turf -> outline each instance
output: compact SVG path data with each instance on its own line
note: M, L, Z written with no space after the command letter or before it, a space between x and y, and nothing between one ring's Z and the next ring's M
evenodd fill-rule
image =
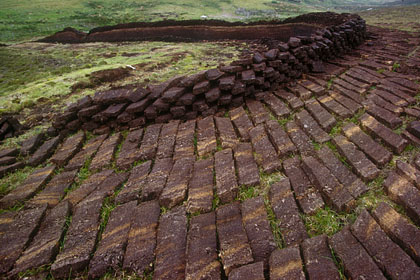
M177 1L169 0L154 1L150 0L128 0L124 1L116 0L69 0L65 1L47 0L22 0L18 1L8 0L2 0L0 12L0 42L19 42L45 36L61 30L69 26L85 31L100 26L137 21L156 21L166 19L198 19L203 15L213 19L222 19L232 21L249 21L261 19L281 19L309 12L330 10L339 11L362 8L369 5L385 2L390 0L371 0L367 1L357 0L306 0L302 1L272 0L257 1L249 0L222 0L218 1L204 0L181 0Z

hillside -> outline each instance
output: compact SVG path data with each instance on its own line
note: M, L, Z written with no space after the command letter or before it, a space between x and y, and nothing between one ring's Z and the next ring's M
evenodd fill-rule
M17 42L51 34L70 26L85 31L99 26L138 21L156 21L164 19L198 19L203 15L210 19L219 19L237 21L249 21L261 19L281 19L305 13L316 11L351 11L363 9L367 7L377 6L391 0L371 0L367 1L357 0L266 0L259 1L247 0L223 0L219 1L199 0L190 0L172 1L168 0L156 1L148 0L142 1L126 0L128 1L110 0L99 1L95 0L70 0L66 1L44 0L22 0L18 2L11 0L2 0L0 14L0 42Z

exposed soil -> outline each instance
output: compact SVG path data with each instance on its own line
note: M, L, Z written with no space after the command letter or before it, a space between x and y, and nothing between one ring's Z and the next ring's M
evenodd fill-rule
M66 28L62 31L40 40L42 42L76 43L93 42L108 42L131 41L157 40L166 41L181 41L222 40L226 39L233 40L253 40L267 38L275 40L286 41L291 37L300 35L307 36L313 33L321 27L341 24L356 15L349 14L321 13L312 13L280 21L261 21L249 23L233 22L229 22L218 20L196 20L180 21L168 20L157 22L148 23L144 22L137 22L94 28L88 33L81 32L72 28Z

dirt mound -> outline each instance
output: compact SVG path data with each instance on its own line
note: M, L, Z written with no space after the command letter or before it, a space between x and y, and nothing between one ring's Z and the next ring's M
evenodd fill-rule
M39 40L42 42L76 43L93 42L99 42L140 41L149 40L176 41L225 40L223 39L236 40L257 40L265 38L269 38L281 41L287 41L289 37L296 36L307 36L314 33L318 29L324 27L341 24L352 19L359 19L359 16L350 14L339 14L329 12L325 13L313 13L300 16L282 21L261 21L249 23L235 22L229 22L218 20L196 20L180 21L168 20L157 22L135 22L94 28L87 33L81 32L72 28L67 28L53 35Z

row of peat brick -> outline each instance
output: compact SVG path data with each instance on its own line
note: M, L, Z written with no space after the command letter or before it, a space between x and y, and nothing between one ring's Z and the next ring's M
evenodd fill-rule
M86 130L105 129L105 125L112 128L121 127L125 128L143 126L147 121L160 122L166 122L172 119L193 119L198 115L207 116L215 113L222 107L238 106L244 103L244 97L257 95L262 92L278 88L279 84L288 82L304 73L310 71L322 71L322 61L330 59L355 47L362 42L365 37L365 22L360 19L353 19L338 26L334 26L321 30L310 36L291 37L288 43L279 43L277 47L269 50L264 53L257 53L233 62L228 66L223 66L205 71L186 77L175 77L159 85L151 85L146 88L128 89L124 88L95 93L93 97L86 97L69 106L64 113L58 115L53 123L53 127L58 130L66 129L72 131L82 128Z

